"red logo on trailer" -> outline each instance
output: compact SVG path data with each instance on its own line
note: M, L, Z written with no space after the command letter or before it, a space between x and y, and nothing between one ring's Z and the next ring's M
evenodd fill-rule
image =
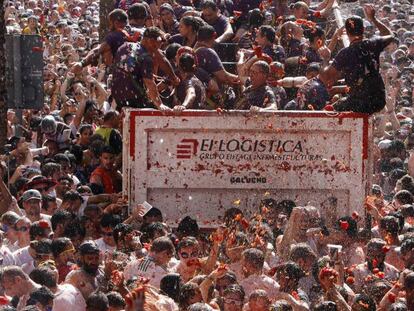
M177 159L191 159L192 155L196 155L199 143L196 139L182 139L180 143L177 146Z

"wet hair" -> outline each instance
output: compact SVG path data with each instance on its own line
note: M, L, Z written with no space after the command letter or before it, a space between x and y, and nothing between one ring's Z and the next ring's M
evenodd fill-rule
M163 219L161 210L155 207L152 207L143 217L144 223L149 217L153 218L157 217L162 221Z
M274 44L276 41L276 32L274 28L272 26L268 25L264 25L259 28L260 34L266 38L270 43Z
M258 270L263 268L265 259L265 255L264 254L261 250L255 248L251 248L244 251L243 251L242 255L245 259L245 260L249 262L250 265L254 267Z
M348 34L354 36L362 36L364 32L364 30L363 19L360 17L355 15L346 19L345 24L345 28Z
M104 214L101 219L100 222L101 227L107 228L108 227L114 228L117 225L122 222L120 216L113 214Z
M116 155L116 153L114 149L110 146L104 146L101 151L100 155L98 156L102 156L105 153L113 155Z
M199 287L198 285L194 283L189 282L185 284L181 287L181 288L178 300L178 304L180 309L183 310L187 309L189 305L189 299L196 295L196 291L199 291Z
M402 190L406 190L410 192L412 194L414 194L414 180L410 175L406 175L404 176L397 181L400 183L401 187Z
M313 62L315 63L311 63L307 66L306 70L306 74L315 73L319 73L321 68L321 67L320 63Z
M398 233L400 230L398 219L396 217L390 216L389 217L388 215L380 219L379 228L381 229L392 234L398 234Z
M46 306L52 302L54 298L54 295L49 288L43 286L31 292L31 293L28 300L27 305L34 305L39 302L42 306Z
M78 192L71 190L70 190L63 195L62 200L63 202L67 201L71 201L72 202L77 200L81 200L79 201L83 202L83 198L82 197Z
M173 299L177 303L180 295L180 290L183 284L180 274L174 273L169 273L162 278L160 282L160 290L169 297Z
M254 27L257 28L262 25L265 21L265 19L264 15L260 9L258 8L257 8L250 11L249 10L248 17L248 23L250 27Z
M283 264L278 267L278 272L283 272L284 274L289 276L294 281L299 282L300 279L306 275L304 271L299 267L299 265L294 262L292 262L290 261Z
M89 130L93 131L93 129L92 125L88 124L82 124L79 128L79 130L78 130L81 135L84 131Z
M192 236L197 237L199 234L199 228L196 220L190 217L191 216L187 216L182 219L178 225L177 229L177 233L178 233L184 236Z
M136 3L129 7L127 14L129 19L140 20L145 19L150 15L148 11L147 12L147 8L144 4L140 3Z
M151 247L151 252L159 253L164 251L168 251L172 253L173 255L175 250L174 245L171 240L167 237L160 237L156 239L155 239L152 244Z
M404 279L404 287L408 289L413 289L414 287L414 272L412 272L407 275L406 276Z
M223 296L225 296L229 294L238 294L242 301L244 301L245 297L245 292L242 286L238 284L230 284L230 285L226 287L223 293Z
M265 61L260 60L256 62L251 66L257 66L259 67L261 72L266 75L269 75L270 73L270 68L269 64Z
M156 235L161 234L165 232L165 227L163 223L159 222L155 222L150 224L149 224L141 229L143 235L141 239L145 242L145 241L148 242L154 239Z
M104 123L105 122L109 121L118 116L119 116L119 113L116 111L110 111L106 112L103 118Z
M71 246L71 241L69 238L65 237L59 237L61 238L57 238L52 241L51 248L52 253L55 258L58 256L67 249L70 244Z
M61 171L61 165L57 163L51 162L44 164L41 168L41 172L43 176L48 177L46 178L52 177L53 174Z
M304 30L304 36L309 39L310 43L312 43L318 38L320 38L324 36L325 35L325 31L319 26L317 26L312 28Z
M61 224L65 223L66 221L71 220L74 216L69 212L65 210L58 210L52 215L51 220L52 230L54 231L56 230L58 225Z
M23 271L21 267L15 266L6 266L4 267L3 267L0 274L0 278L1 282L3 282L5 278L12 279L17 278L15 277L20 277L26 280L29 278L27 274Z
M112 11L111 11L108 16L109 17L107 18L113 22L119 21L117 22L125 23L125 25L128 21L128 16L126 12L120 9L116 9Z
M36 283L49 288L55 288L57 285L55 277L55 273L53 270L46 266L42 266L40 267L36 267L29 275L30 279Z
M49 208L49 203L54 203L56 202L56 198L49 195L45 195L43 196L42 197L42 210L46 210L45 211Z
M194 56L188 53L184 53L186 54L181 55L179 59L179 67L183 72L188 73L193 73L195 70L195 60Z
M19 219L19 215L12 211L8 211L2 215L0 220L1 222L6 224L10 226L14 226Z
M116 308L125 308L126 302L125 304L125 299L123 298L121 294L115 291L112 291L106 294L109 303L109 307Z
M107 297L104 293L100 292L94 292L87 298L86 303L86 310L103 311L107 311L109 308L109 302Z
M399 226L399 233L401 233L403 231L405 222L405 218L404 218L402 210L398 210L398 211L389 212L387 216L391 216L396 218L398 222Z
M178 43L172 43L168 45L165 51L166 58L171 61L172 60L174 60L177 54L177 52L182 46Z
M317 259L317 255L315 253L309 245L305 243L299 243L292 246L289 253L289 259L295 262L296 262L300 259L304 259L311 258L315 261Z
M185 16L181 18L180 23L181 21L184 25L192 28L193 32L197 33L201 26L205 24L205 22L201 19L197 18L193 16Z
M207 24L202 26L198 29L197 36L198 40L201 41L208 41L214 39L215 39L216 33L215 29L210 25Z
M403 255L413 250L414 248L414 237L405 239L402 241L400 251Z
M47 238L43 235L45 235L46 231L48 228L51 229L50 227L46 228L43 227L43 224L45 224L40 222L42 221L36 221L31 224L29 231L31 241L36 240L37 237L40 236L44 238ZM48 226L48 224L44 219L43 221L44 223L45 221Z
M118 241L123 239L125 236L126 235L134 231L133 227L129 224L119 223L120 224L116 225L113 231L113 236L116 243L118 243Z
M407 204L413 204L414 202L414 198L412 194L409 191L405 190L400 190L395 194L394 199L398 200L402 205Z
M74 238L78 236L80 236L83 238L85 237L86 233L85 227L78 221L74 221L64 229L64 236L68 237L69 238Z
M268 294L265 290L261 289L256 289L251 293L249 297L249 301L254 299L263 298L266 300L269 305L270 305L270 300Z
M210 9L214 11L218 11L218 7L215 1L209 0L204 0L201 5L201 9L203 10L204 9Z

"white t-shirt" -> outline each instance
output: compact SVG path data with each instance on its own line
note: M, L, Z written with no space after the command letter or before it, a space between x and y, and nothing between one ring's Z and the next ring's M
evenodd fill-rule
M66 311L70 308L70 311L82 311L86 310L86 304L81 292L71 284L62 284L58 285L58 289L56 293L55 292L55 297L53 301L53 306L52 311Z
M156 264L151 256L146 256L146 257L132 261L125 267L124 274L125 280L128 280L136 276L136 277L140 278L141 277L149 279L149 284L157 288L161 287L160 286L160 282L163 277L170 272L169 267L162 267Z
M0 251L1 261L0 265L3 266L15 265L15 258L9 248L3 245L0 247Z
M13 255L15 259L15 264L18 266L22 266L32 261L33 261L33 259L29 252L29 246L25 246L27 247L21 248L13 253Z
M112 252L116 250L116 246L111 246L105 243L103 239L104 238L99 238L101 239L94 240L94 241L98 247L101 253L110 252Z

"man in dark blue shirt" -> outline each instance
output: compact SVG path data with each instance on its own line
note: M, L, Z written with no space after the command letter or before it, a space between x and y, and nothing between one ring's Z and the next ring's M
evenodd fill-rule
M334 109L338 111L351 111L372 114L381 110L385 107L385 86L379 72L379 55L392 40L394 36L389 28L376 19L375 14L375 8L371 5L366 5L364 8L366 16L379 30L381 36L367 40L363 40L364 28L362 18L356 16L348 18L345 23L346 31L351 43L349 47L342 49L335 58L332 64L323 71L320 76L320 80L325 84L328 89L332 87L337 81L341 77L345 78L345 82L350 89L349 95L334 104Z

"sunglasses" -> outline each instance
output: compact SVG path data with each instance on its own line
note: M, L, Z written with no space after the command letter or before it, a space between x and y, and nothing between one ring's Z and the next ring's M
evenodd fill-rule
M19 232L24 232L28 231L29 228L25 226L19 228L17 227L14 229Z
M105 236L109 237L113 237L113 232L102 232L102 235Z
M198 257L198 252L193 252L190 254L185 252L181 252L180 255L183 259Z
M228 298L224 298L224 303L229 304L233 304L239 306L240 306L244 303L242 301L234 299Z

